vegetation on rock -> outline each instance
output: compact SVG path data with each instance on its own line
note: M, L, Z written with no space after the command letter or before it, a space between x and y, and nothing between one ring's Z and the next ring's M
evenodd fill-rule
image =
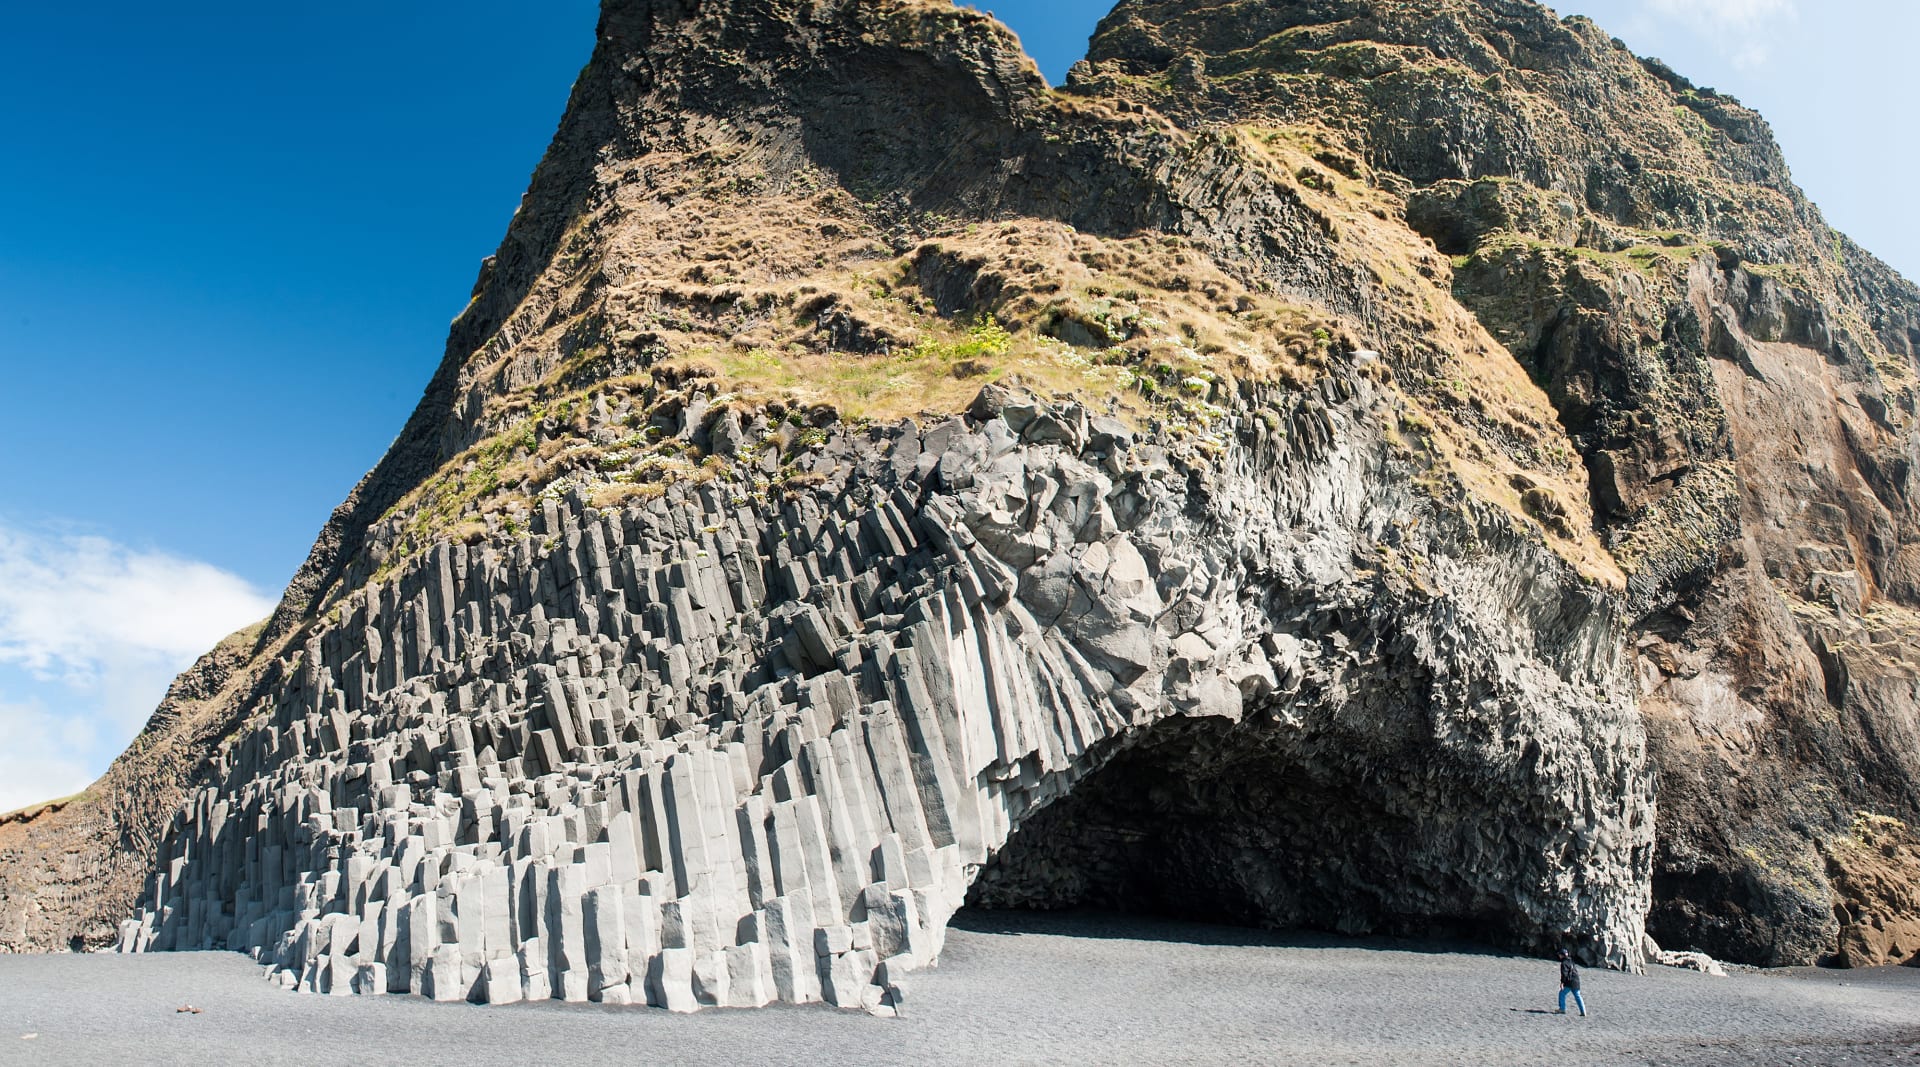
M0 864L0 948L101 942L128 904L184 782L206 780L207 737L246 736L247 708L297 670L290 654L457 547L553 559L560 512L659 517L671 504L784 516L875 492L849 472L968 493L886 452L959 415L1017 436L1044 413L1077 453L1098 456L1078 419L1138 438L1154 462L1106 470L1116 509L1134 504L1123 474L1171 485L1202 518L1237 498L1295 491L1274 456L1327 465L1343 448L1368 452L1353 515L1394 515L1356 538L1339 580L1257 573L1292 549L1243 546L1265 607L1291 620L1292 598L1365 588L1410 619L1449 601L1530 619L1510 677L1594 675L1576 758L1618 777L1583 785L1620 800L1620 826L1551 827L1639 880L1657 940L1750 963L1877 962L1917 952L1913 825L1920 825L1920 745L1912 731L1920 608L1920 292L1826 225L1796 188L1760 116L1629 51L1591 24L1523 1L1120 2L1065 85L1048 89L1008 31L982 14L927 0L839 6L607 0L596 55L504 244L485 266L420 408L388 455L334 516L267 630L221 661L237 681L189 732L162 716L91 796L14 824L88 858L51 874ZM1473 652L1345 603L1298 640L1432 643L1422 683L1382 666L1382 684L1409 686L1396 714L1464 706L1447 685ZM1360 919L1277 897L1265 882L1244 889L1269 910L1335 926ZM1639 835L1636 802L1657 778L1661 800L1650 854L1605 844ZM1199 727L1142 750L1200 763L1223 742ZM1497 553L1529 582L1484 592L1460 581ZM1509 727L1463 714L1447 727L1478 744ZM1016 852L995 891L1039 895ZM1302 692L1289 715L1312 723L1338 696ZM1105 817L1090 800L1052 818L1058 829ZM1365 427L1324 414L1364 394ZM1543 772L1518 737L1512 773ZM1124 765L1119 784L1158 774L1150 760ZM1018 561L1032 547L1010 532L999 547ZM1262 833L1235 799L1236 834ZM1201 662L1192 640L1162 658ZM981 503L980 530L1006 524ZM1312 744L1262 739L1295 756Z

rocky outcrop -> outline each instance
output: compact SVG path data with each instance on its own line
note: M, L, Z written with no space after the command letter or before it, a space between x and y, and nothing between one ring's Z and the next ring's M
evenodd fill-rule
M1542 387L1587 470L1594 527L1628 577L1632 641L1662 802L1651 928L1658 940L1753 964L1904 959L1839 948L1839 931L1857 911L1887 908L1859 897L1827 862L1860 818L1911 820L1920 804L1920 749L1911 647L1917 629L1909 560L1914 554L1915 360L1920 292L1828 227L1795 186L1762 118L1730 99L1630 53L1583 17L1558 20L1533 3L1493 0L1183 4L1127 0L1104 22L1075 86L1143 101L1189 124L1305 124L1318 132L1326 165L1373 168L1406 193L1406 221L1453 259L1450 288Z
M1906 825L1887 817L1860 816L1846 836L1831 840L1823 850L1827 863L1826 872L1837 890L1839 929L1838 963L1845 966L1871 966L1901 960L1913 966L1920 958L1920 902L1915 873L1920 867L1920 844Z
M1631 969L1657 944L1759 962L1878 961L1908 951L1912 882L1899 863L1919 766L1906 655L1915 293L1823 227L1751 113L1522 0L1121 4L1064 91L1048 90L1002 26L944 3L610 0L561 130L408 429L331 522L277 614L182 716L161 716L92 797L34 820L34 851L0 866L0 947L230 948L253 953L293 988L505 1001L535 996L690 1008L818 999L885 1012L904 973L934 960L955 907L1089 903L1267 925L1471 938Z
M1221 425L1225 459L1196 469L1113 422L989 387L972 418L830 440L829 482L776 510L744 503L724 479L622 512L553 500L517 541L441 547L347 602L308 641L174 827L144 915L123 925L123 948L247 948L300 988L510 1002L527 996L691 1007L815 1001L882 1009L898 976L932 960L973 876L1050 804L1127 819L1131 778L1142 763L1200 786L1184 847L1155 855L1168 886L1205 885L1244 920L1414 932L1447 927L1518 945L1574 937L1594 960L1636 963L1652 834L1643 739L1629 705L1608 697L1621 666L1614 602L1489 513L1454 513L1407 487L1408 463L1384 438L1395 407L1370 381L1336 377L1304 395L1250 392ZM1234 796L1245 821L1203 822L1215 793ZM1280 844L1241 841L1253 824Z

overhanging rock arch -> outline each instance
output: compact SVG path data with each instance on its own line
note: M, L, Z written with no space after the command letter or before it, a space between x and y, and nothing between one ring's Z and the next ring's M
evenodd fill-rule
M1193 839L1172 856L1229 919L1375 930L1450 923L1513 946L1570 940L1592 961L1637 966L1653 834L1644 738L1620 680L1620 631L1612 600L1498 513L1421 492L1391 437L1396 400L1350 368L1302 392L1247 386L1224 400L1236 430L1225 453L1196 461L1141 442L1121 423L990 386L966 418L829 436L816 487L773 505L735 496L724 479L621 511L550 498L519 538L439 547L347 598L256 693L250 716L172 826L140 916L121 926L123 950L229 948L252 952L290 987L508 1002L528 996L694 1008L790 1001L875 1006L896 974L931 963L972 882L1022 825L1069 827L1131 774L1178 774L1190 788L1161 812L1215 812L1247 830L1232 853ZM1336 840L1307 834L1314 795L1330 803L1346 791ZM1319 792L1261 780L1263 765L1290 769ZM1021 886L1017 850L987 888ZM1378 877L1389 842L1400 878Z

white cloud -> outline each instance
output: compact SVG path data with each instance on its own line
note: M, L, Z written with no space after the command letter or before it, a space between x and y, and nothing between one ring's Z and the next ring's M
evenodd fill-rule
M0 525L0 662L16 663L41 674L58 671L88 676L107 662L132 658L192 659L234 630L271 612L273 603L240 578L212 566L158 552L135 551L100 537L30 533Z
M238 577L210 565L161 552L135 550L100 537L17 528L0 522L0 811L83 788L139 729L165 692L172 677L230 633L269 614L274 602Z
M97 769L90 769L86 755L96 747L96 736L86 719L57 717L36 701L17 703L0 700L0 813L82 791L97 775Z
M1763 66L1770 58L1778 33L1798 17L1798 0L1646 0L1647 13L1658 18L1680 23L1702 37L1714 42L1735 67L1745 69Z

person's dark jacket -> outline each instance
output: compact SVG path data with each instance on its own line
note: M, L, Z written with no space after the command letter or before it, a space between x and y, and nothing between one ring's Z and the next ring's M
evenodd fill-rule
M1562 986L1567 989L1576 990L1581 989L1581 978L1579 968L1570 960L1562 960L1560 964L1560 974Z

